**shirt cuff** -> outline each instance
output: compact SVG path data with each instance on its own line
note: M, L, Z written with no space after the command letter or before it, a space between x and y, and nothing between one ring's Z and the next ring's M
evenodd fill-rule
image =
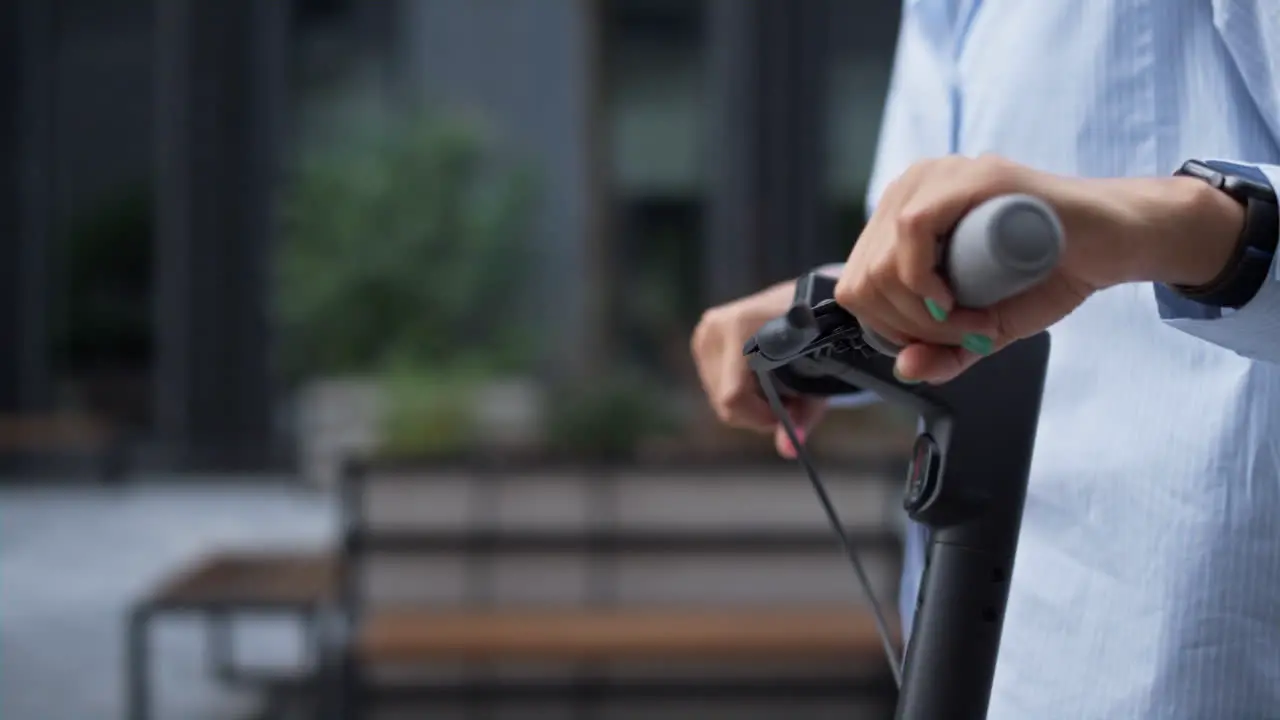
M1280 363L1280 259L1280 250L1274 254L1266 279L1251 301L1238 309L1212 307L1184 298L1165 285L1155 284L1155 294L1161 318L1171 327L1249 358ZM1280 188L1280 166L1257 165L1274 188Z

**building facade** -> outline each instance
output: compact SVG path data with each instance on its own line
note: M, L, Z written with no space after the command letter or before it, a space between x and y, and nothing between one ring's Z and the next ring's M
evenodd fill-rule
M628 304L647 275L663 277L676 322L692 323L699 309L844 255L860 222L861 200L895 36L896 8L828 0L539 0L535 3L492 0L298 0L291 4L240 0L10 0L0 10L0 99L20 112L0 114L0 342L0 371L0 415L55 412L67 405L67 362L58 340L72 323L68 236L80 218L122 187L149 187L143 261L152 271L135 301L146 309L145 356L126 372L141 383L143 411L132 412L144 463L167 468L245 471L288 464L287 398L273 365L271 262L281 164L309 110L306 77L314 67L359 67L360 91L388 104L422 101L474 113L493 124L513 152L533 160L543 181L537 232L542 261L538 305L554 338L545 365L577 379L607 372L619 355L644 351L642 324Z

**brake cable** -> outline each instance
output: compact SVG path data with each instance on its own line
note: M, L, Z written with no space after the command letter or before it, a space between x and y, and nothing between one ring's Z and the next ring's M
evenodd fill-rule
M767 371L757 371L760 386L769 404L795 450L797 459L807 476L850 564L859 583L871 604L878 633L897 688L901 688L901 659L891 639L892 635L883 609L873 590L872 586L858 553L843 524L805 444L800 441L798 432L780 398L773 379Z

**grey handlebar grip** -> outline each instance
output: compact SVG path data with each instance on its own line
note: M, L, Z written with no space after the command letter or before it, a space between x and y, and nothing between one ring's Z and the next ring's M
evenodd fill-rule
M1056 266L1063 249L1064 239L1062 226L1055 212L1043 200L1024 194L1011 194L990 199L973 209L958 223L949 240L942 244L940 271L951 289L957 306L969 308L985 308L1025 291L1046 278ZM887 355L896 355L900 348L867 329L863 334L868 344Z

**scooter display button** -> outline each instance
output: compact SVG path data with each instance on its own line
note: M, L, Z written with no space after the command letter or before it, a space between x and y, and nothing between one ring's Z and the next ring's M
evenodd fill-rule
M937 493L940 474L941 456L936 442L929 434L920 434L914 444L909 468L903 507L910 513L914 513L924 507Z

